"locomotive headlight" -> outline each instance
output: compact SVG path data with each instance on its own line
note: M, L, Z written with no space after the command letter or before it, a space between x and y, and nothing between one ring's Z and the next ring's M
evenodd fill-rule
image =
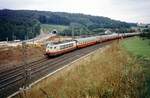
M50 52L48 51L50 50L48 46L46 49L46 52Z
M50 49L46 48L46 52L50 51L48 50Z

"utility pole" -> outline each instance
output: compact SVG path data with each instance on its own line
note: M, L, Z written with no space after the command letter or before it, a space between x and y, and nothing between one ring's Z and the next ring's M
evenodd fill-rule
M119 35L119 31L117 34L118 38L117 37L117 42L118 44L120 39Z
M71 28L71 31L72 39L74 39L74 23L72 23L70 24Z
M72 31L72 37L74 40L74 30L73 26L71 27Z
M14 32L12 32L12 41L14 41Z
M31 78L30 72L30 68L28 67L27 60L27 46L26 41L23 41L22 44L22 49L23 59L23 63L24 67L23 65L24 69L24 80L25 78L23 88L25 88L25 90L28 86L29 87L30 78Z
M6 37L6 40L8 44L8 37Z
M23 41L22 44L22 50L23 60L24 74L24 80L25 78L24 84L24 88L27 88L28 86L28 82L30 78L29 70L27 64L27 46L25 41Z
M34 46L34 40L35 36L33 26L31 32L32 34L33 44Z
M28 68L27 59L27 48L26 41L23 41L22 44L22 48L23 60L24 74L23 75L24 79L24 83L22 84L22 88L20 88L20 92L24 95L22 96L26 96L24 97L27 98L26 91L29 90L29 85L31 77L30 73L30 69Z

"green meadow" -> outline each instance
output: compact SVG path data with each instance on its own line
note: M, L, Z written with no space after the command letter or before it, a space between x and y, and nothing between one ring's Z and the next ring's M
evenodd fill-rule
M150 40L148 39L144 39L139 37L135 37L133 38L128 38L128 39L123 41L122 43L123 47L125 47L127 50L128 51L134 55L135 55L139 57L150 58Z

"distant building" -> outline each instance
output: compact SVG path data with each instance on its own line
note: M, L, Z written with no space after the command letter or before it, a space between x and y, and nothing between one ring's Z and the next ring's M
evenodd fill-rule
M131 30L133 30L137 32L139 31L139 27L131 27Z
M146 29L150 29L150 24L140 24L142 23L138 24L138 29L139 27L140 31L142 31Z
M113 33L109 30L107 30L103 33L107 34L111 34Z
M147 25L142 23L138 23L137 26L142 27L146 27Z
M147 27L150 28L150 24L148 24Z
M14 42L20 42L22 40L14 40Z

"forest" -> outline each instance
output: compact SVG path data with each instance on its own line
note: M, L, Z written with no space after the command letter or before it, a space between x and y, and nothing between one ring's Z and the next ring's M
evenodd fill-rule
M16 10L2 9L4 10L0 10L0 41L9 40L19 39L20 40L29 39L34 37L40 34L41 30L41 24L47 24L60 25L69 26L73 24L78 24L78 26L84 30L89 31L87 32L98 30L101 28L107 28L116 29L129 28L132 26L136 26L136 24L132 23L121 22L121 21L111 19L106 17L98 16L87 15L78 13L77 14L73 13L57 12L45 11L27 10ZM68 33L72 33L68 30L64 30Z

